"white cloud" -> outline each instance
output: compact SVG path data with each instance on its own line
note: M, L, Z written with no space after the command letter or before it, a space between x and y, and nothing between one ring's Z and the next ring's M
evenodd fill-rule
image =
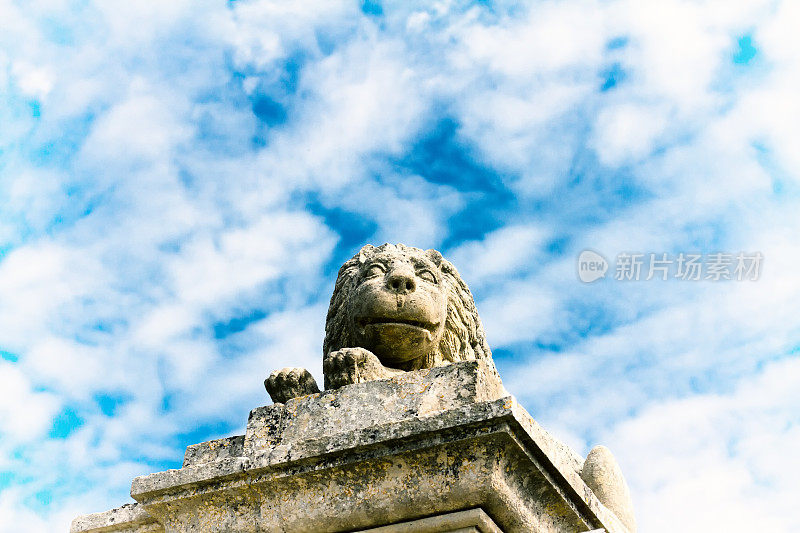
M756 379L743 381L731 393L723 395L700 395L654 406L605 434L622 463L637 500L636 504L641 528L648 531L705 531L719 529L731 531L749 531L756 529L787 531L797 528L800 523L793 514L776 511L791 507L798 464L794 451L800 443L797 414L800 403L796 385L800 375L800 362L795 358L770 364Z
M12 67L12 76L14 76L19 87L23 94L37 98L45 98L51 91L55 82L52 72L47 68L39 68L25 62L17 62Z
M97 348L62 339L50 337L34 342L25 355L22 365L38 384L46 386L60 393L79 398L88 394L100 383L118 382L120 377L104 364L102 351Z
M182 102L171 101L172 95L152 95L153 89L141 86L146 82L133 80L131 90L134 94L104 113L93 125L92 131L82 146L82 156L89 166L95 165L104 167L112 163L118 172L136 170L139 165L165 164L178 145L189 140L192 132L183 119L177 115L175 107ZM123 179L118 174L115 179Z
M260 70L269 69L274 61L284 57L298 47L309 48L316 51L317 39L316 30L335 32L352 25L357 16L357 6L351 3L339 1L330 2L325 0L298 4L265 1L245 2L235 5L233 12L235 25L230 26L228 37L234 45L235 59L241 64L252 64Z
M543 2L531 7L526 19L521 21L510 21L506 24L488 27L478 22L465 28L462 36L469 58L464 59L465 63L478 60L488 68L511 78L516 82L551 71L565 71L576 66L600 62L604 35L598 2L589 1L574 1L563 4L552 2Z
M599 156L601 162L609 166L614 166L633 160L639 159L647 155L653 150L659 134L663 132L668 120L668 114L666 110L650 105L642 105L623 104L613 107L606 107L598 117L595 128L593 145Z
M50 523L22 504L21 503L26 494L20 489L12 488L4 490L0 496L0 532L7 533L12 533L19 530L19 524L25 524L26 530L32 533L46 533L54 530L50 528L55 524ZM66 525L62 522L61 526Z
M150 349L155 349L168 343L176 338L186 334L201 320L197 310L188 305L184 305L177 303L167 303L150 310L137 321L131 332L131 340L138 345Z
M188 243L179 255L174 258L169 269L178 297L186 301L206 305L231 297L244 290L252 289L287 272L299 276L313 272L334 244L330 236L317 220L305 214L279 212L263 216L245 228L238 228L213 236L202 236ZM287 257L294 259L291 267L285 263Z
M481 241L465 242L447 256L460 270L461 275L470 284L476 285L489 281L501 281L518 272L525 272L536 266L536 262L542 260L543 253L541 249L549 235L539 227L519 225L521 226L506 226L489 234Z
M557 299L549 290L529 281L528 282L508 283L501 292L496 293L480 302L480 311L484 327L487 332L487 338L492 346L500 347L520 341L528 341L537 337L558 323L560 314Z
M308 181L323 192L339 193L339 188L362 177L365 161L361 158L374 151L396 154L422 123L426 109L422 99L421 81L414 69L404 64L402 43L394 41L382 42L370 34L309 66L302 79L302 88L308 95L298 113L299 127L276 139L276 149L267 153L272 166L276 157L283 179L292 178L296 186Z
M60 244L46 241L14 250L0 264L0 320L4 326L0 335L4 344L12 349L23 346L40 335L44 328L59 327L53 322L62 306L74 302L83 292L88 292L94 282L102 282L103 278L97 267L94 258L86 257Z
M50 429L52 419L60 407L60 402L57 396L46 392L33 392L33 385L26 375L12 364L4 361L0 360L0 389L3 393L0 397L0 419L4 420L0 432L7 441L3 443L2 450L7 451L6 445L10 448L10 444L23 442L43 437L44 433ZM1 466L5 461L0 461Z

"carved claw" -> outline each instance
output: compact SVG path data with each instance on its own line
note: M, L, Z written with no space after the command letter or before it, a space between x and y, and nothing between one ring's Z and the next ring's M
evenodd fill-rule
M266 389L274 403L285 403L290 399L297 397L320 392L316 382L313 377L306 369L288 367L272 372L264 383Z
M323 361L324 383L327 390L337 389L346 385L381 379L385 379L402 371L385 368L373 353L363 348L343 348L326 355Z

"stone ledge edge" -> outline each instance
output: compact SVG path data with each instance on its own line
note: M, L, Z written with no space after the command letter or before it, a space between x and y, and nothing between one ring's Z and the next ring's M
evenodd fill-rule
M354 450L364 452L373 448L384 448L413 437L420 440L417 447L430 445L438 437L445 437L442 433L490 421L495 423L506 422L514 435L522 443L526 443L534 458L565 493L567 500L577 503L580 514L590 517L610 533L628 533L627 529L612 512L603 505L580 477L581 458L573 451L553 437L532 418L513 396L483 402L441 412L425 417L399 421L351 431L336 435L278 446L252 457L230 457L211 462L141 476L133 479L130 495L140 503L149 504L165 498L174 497L207 483L214 485L211 490L215 490L218 483L228 480L236 485L249 483L248 479L266 473L307 465L310 470L319 465L323 468L331 467L330 460L347 453L350 460L357 455ZM244 473L245 479L234 480Z
M71 522L70 533L88 532L88 531L100 533L106 531L114 531L123 525L126 527L153 525L155 529L160 526L157 520L148 513L140 503L126 503L119 507L106 511L84 515L77 517Z

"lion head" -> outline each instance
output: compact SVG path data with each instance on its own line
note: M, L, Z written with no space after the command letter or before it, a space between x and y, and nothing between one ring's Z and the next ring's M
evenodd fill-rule
M403 370L426 368L457 361L485 358L490 361L491 355L471 293L454 266L435 250L425 250L401 245L384 244L378 247L366 245L340 268L327 315L323 355L344 348L362 347L374 353L385 367Z

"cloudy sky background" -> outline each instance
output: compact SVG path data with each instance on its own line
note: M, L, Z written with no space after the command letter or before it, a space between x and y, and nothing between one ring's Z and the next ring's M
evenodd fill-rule
M65 531L72 517L128 503L131 477L179 466L185 445L243 431L249 409L269 402L261 381L274 368L305 365L320 380L324 316L338 266L364 243L398 242L440 250L454 262L472 288L504 382L539 422L584 454L596 442L611 446L629 479L642 532L785 531L800 529L796 481L800 466L800 149L800 3L786 1L570 0L532 3L199 1L135 2L0 0L0 531ZM574 261L584 247L614 258L619 252L762 252L762 278L755 282L578 282Z

